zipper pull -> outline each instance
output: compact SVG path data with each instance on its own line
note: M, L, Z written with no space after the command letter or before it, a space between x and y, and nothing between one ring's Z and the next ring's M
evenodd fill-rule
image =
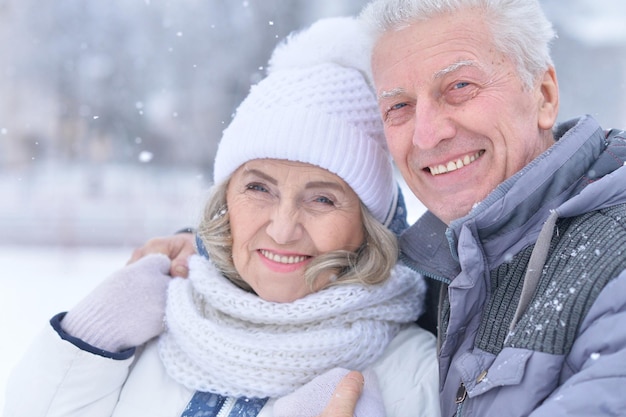
M455 400L456 404L460 404L463 403L467 396L467 392L465 387L463 383L461 382L460 386L457 391Z

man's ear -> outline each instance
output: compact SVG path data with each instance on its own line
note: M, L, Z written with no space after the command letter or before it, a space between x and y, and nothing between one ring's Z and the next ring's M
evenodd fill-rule
M556 122L559 105L559 95L557 77L554 67L550 66L543 75L539 87L538 120L538 128L545 130L550 130Z

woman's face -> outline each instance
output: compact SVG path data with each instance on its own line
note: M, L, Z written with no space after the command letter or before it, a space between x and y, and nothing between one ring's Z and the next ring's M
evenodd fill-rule
M300 298L312 292L303 279L305 268L316 256L335 250L355 251L363 242L364 236L359 197L342 179L326 170L309 164L275 159L259 159L250 161L238 168L230 179L227 191L227 200L233 243L233 259L235 268L241 276L262 299L275 302L289 302ZM334 271L329 271L316 279L314 291L326 286L332 278Z

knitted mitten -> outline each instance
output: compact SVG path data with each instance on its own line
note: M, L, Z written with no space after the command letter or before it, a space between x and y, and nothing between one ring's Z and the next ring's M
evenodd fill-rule
M349 371L342 368L335 368L315 378L310 382L292 393L277 400L274 406L274 417L314 417L320 415L330 400L338 383ZM365 382L361 396L357 402L354 417L385 417L384 405L375 373L367 369L363 374Z
M65 332L97 348L112 352L118 352L128 348L138 346L159 335L163 330L167 288L171 278L168 274L170 266L170 259L161 253L147 256L119 270L105 280L71 310L66 315L61 322L61 326Z

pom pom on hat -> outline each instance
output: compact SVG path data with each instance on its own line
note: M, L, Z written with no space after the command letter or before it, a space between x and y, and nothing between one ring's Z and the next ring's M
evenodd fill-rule
M291 33L285 41L276 47L269 61L268 73L278 70L293 68L309 68L316 65L327 63L334 63L349 68L354 68L365 74L367 83L371 83L371 59L372 39L368 37L363 25L359 20L349 17L337 17L318 20L305 31Z
M291 35L282 43L277 46L270 60L267 77L252 88L237 110L234 119L224 131L217 152L214 167L214 182L219 183L230 177L234 171L247 161L266 158L291 160L316 165L337 175L350 185L375 218L388 226L396 210L397 191L390 157L385 144L382 122L375 95L369 81L371 44L370 39L360 21L354 18L331 18L318 21L309 28Z

